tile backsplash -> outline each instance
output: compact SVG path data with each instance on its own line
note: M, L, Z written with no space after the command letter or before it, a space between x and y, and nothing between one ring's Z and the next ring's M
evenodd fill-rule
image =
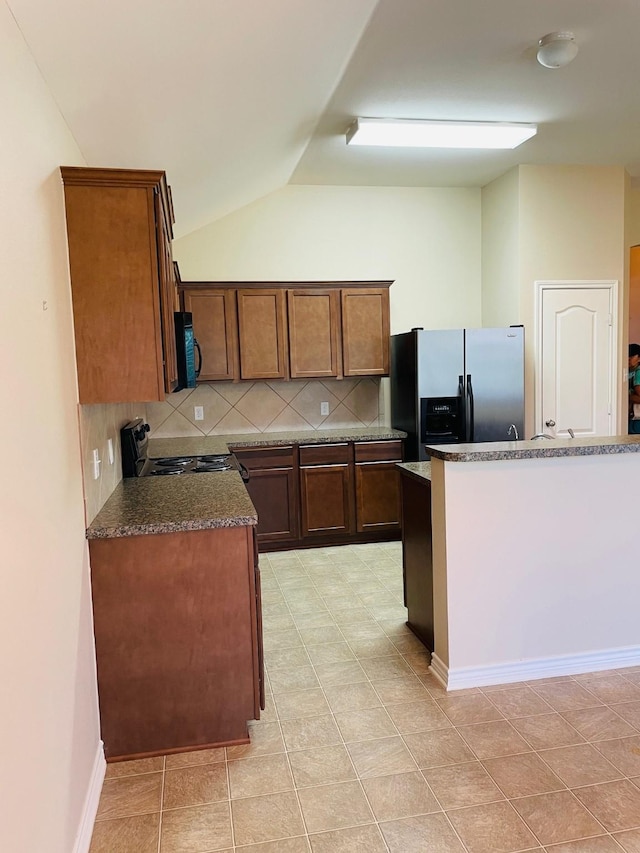
M145 408L147 404L123 403L119 404L79 405L79 417L86 521L88 526L122 478L120 439L120 428L136 417L145 417ZM93 449L97 449L101 461L99 478L94 479L91 459ZM113 441L114 462L110 463L108 457L108 441L111 437Z
M233 383L229 382L201 383L194 389L187 389L167 396L166 402L146 404L146 416L151 428L151 436L159 438L210 435L377 426L382 424L380 380L376 378L349 378L340 380L307 380ZM203 420L196 420L195 411L200 406L202 410ZM328 403L328 415L321 414L321 403Z
M261 381L236 383L228 382L203 383L194 388L168 395L167 402L79 405L79 417L85 501L86 523L90 524L122 478L120 440L120 428L133 418L144 417L150 425L152 437L163 438L172 437L367 427L384 425L384 407L380 379L367 377L332 380ZM91 462L92 450L97 448L101 462L99 479L94 479ZM107 445L109 437L113 440L114 463L109 463ZM203 420L195 420L195 407L202 407ZM327 403L329 415L321 414L321 403Z

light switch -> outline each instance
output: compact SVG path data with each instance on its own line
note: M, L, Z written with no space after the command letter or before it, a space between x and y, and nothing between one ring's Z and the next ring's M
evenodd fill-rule
M99 453L98 449L93 449L91 462L92 466L93 479L96 480L100 477L100 469L101 461L99 457Z

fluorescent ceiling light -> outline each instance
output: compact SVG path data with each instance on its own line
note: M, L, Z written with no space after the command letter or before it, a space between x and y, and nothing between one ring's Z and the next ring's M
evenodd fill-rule
M525 123L426 120L357 118L349 129L346 136L347 144L405 147L496 149L513 149L536 134L538 125Z

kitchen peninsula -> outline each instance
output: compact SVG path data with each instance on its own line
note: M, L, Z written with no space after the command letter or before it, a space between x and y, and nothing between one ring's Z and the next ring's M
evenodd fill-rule
M422 529L432 528L432 548L424 567L433 558L432 671L451 690L640 665L640 578L635 517L640 481L640 437L623 436L583 439L428 446L431 462L401 464L403 487L413 481L422 499ZM412 610L411 587L407 588L410 623Z

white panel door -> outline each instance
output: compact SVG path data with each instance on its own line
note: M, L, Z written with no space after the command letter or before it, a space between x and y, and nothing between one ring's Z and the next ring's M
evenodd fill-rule
M614 386L615 365L614 310L615 282L581 283L561 283L539 282L538 317L539 335L537 365L538 385L535 432L560 437L568 437L570 428L577 437L613 435L615 431Z

